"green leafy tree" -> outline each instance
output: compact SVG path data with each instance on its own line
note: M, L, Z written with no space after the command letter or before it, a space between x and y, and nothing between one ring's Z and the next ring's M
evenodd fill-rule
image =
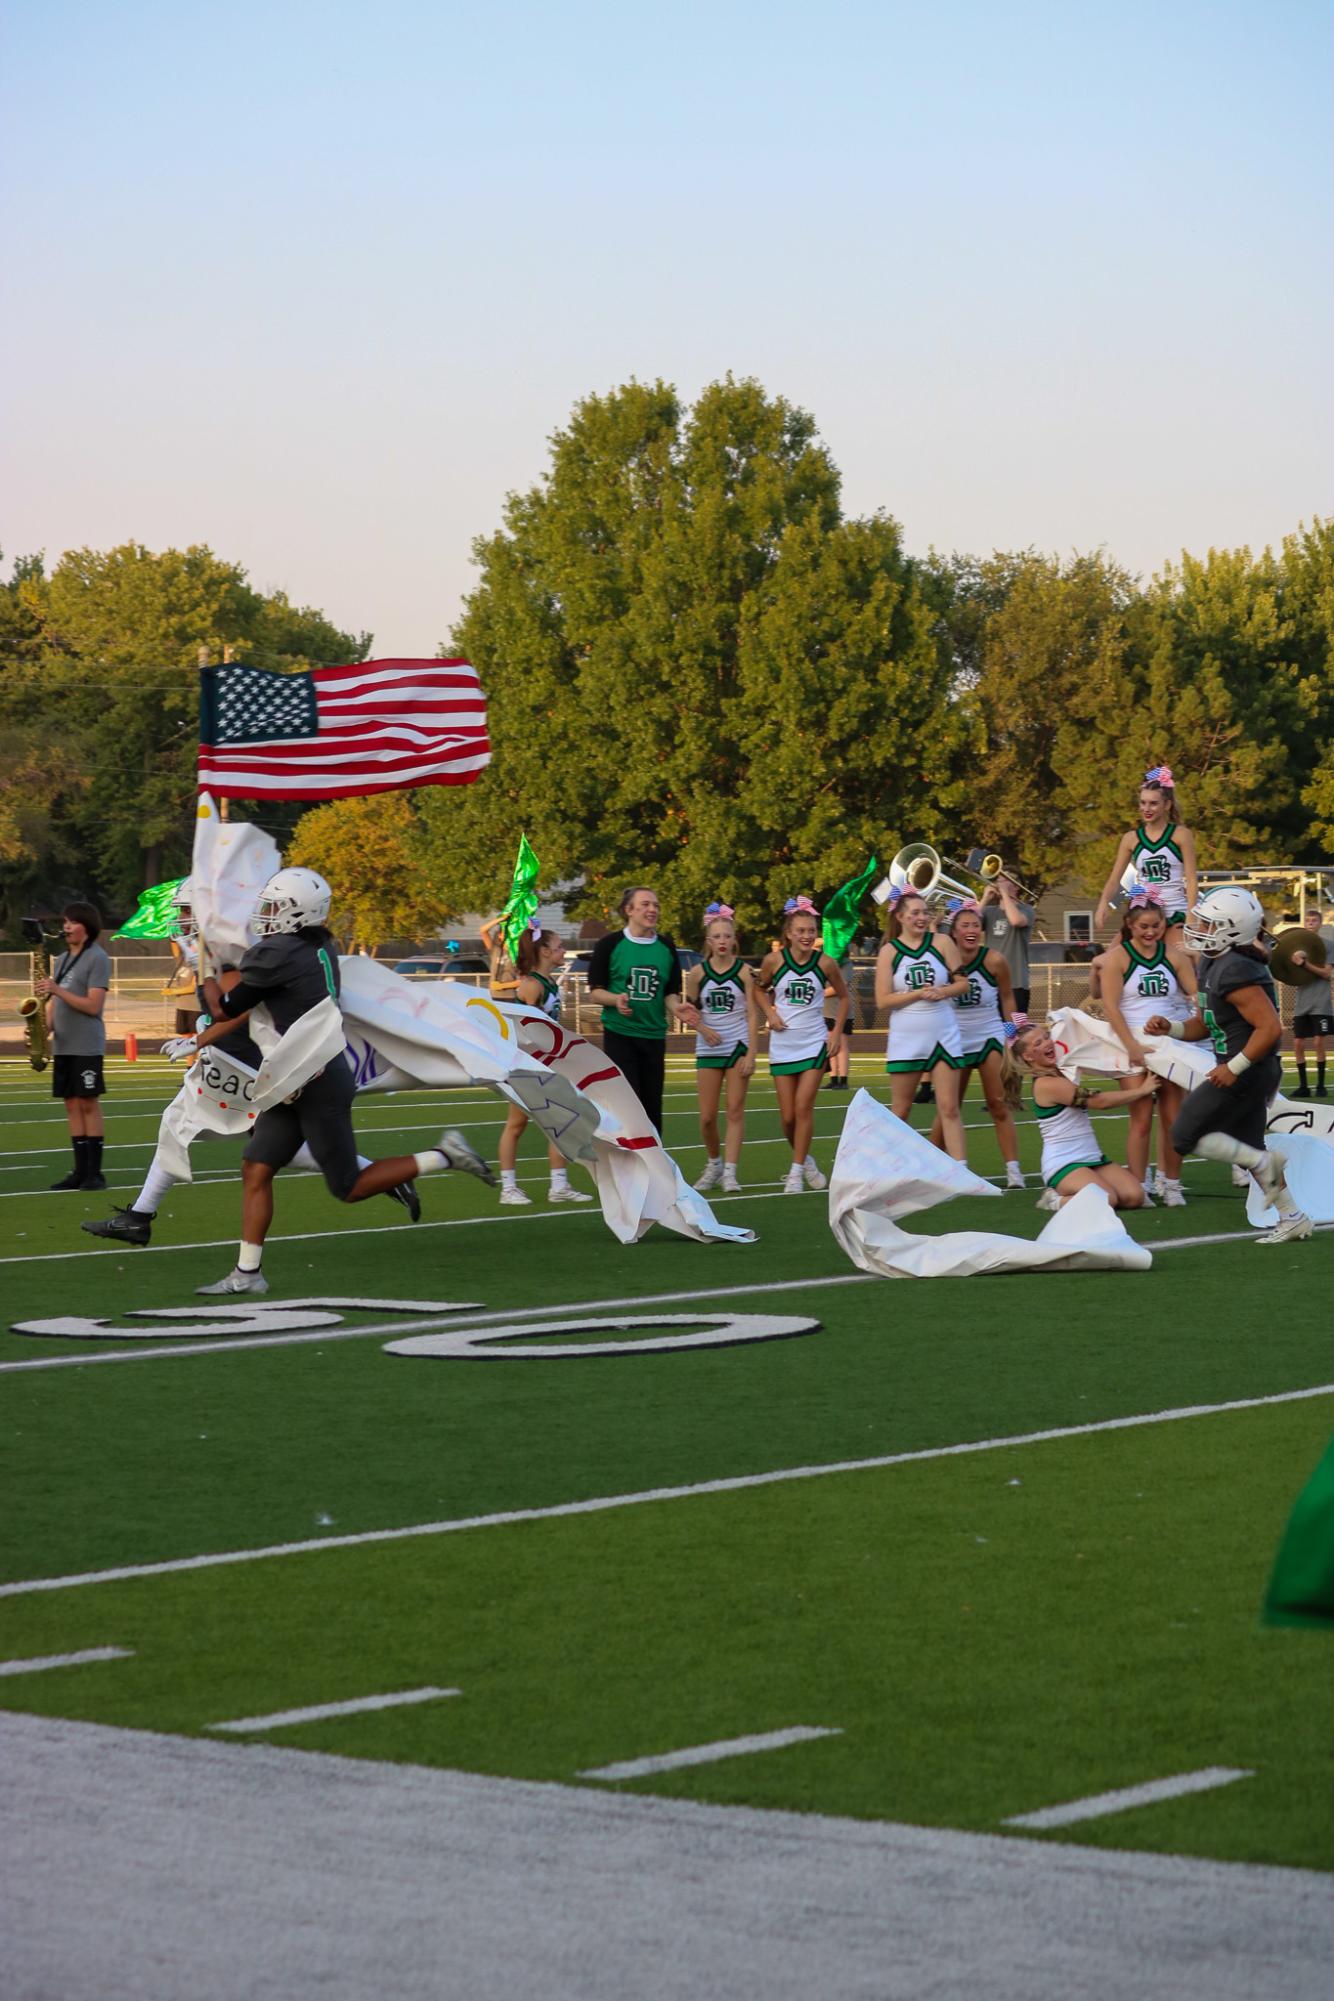
M420 822L410 793L394 792L374 796L342 798L311 809L302 816L285 858L288 864L316 869L335 890L330 922L348 949L372 952L392 938L415 939L433 933L452 913L424 862Z

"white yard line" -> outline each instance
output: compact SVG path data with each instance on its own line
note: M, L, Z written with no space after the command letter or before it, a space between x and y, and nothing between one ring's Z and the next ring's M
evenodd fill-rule
M65 1654L0 1661L0 1677L22 1675L133 1657L133 1650L115 1646L102 1646Z
M1005 1818L1002 1825L1030 1830L1044 1830L1061 1827L1224 1786L1255 1774L1247 1769L1212 1767L1151 1782L1090 1796L1047 1808Z
M605 1781L633 1779L781 1748L843 1733L837 1728L797 1726L759 1735L745 1736L686 1748L670 1753L625 1761L580 1772L581 1778Z
M57 1577L21 1580L0 1584L0 1599L279 1558L620 1510L629 1507L744 1491L787 1483L1011 1449L1333 1396L1333 1383L1215 1404L1181 1407L1070 1426L859 1459L775 1469L768 1472L488 1514L112 1568Z
M416 1704L461 1695L460 1689L428 1686L412 1690L376 1695L214 1723L207 1726L210 1731L234 1734L257 1733L304 1723Z

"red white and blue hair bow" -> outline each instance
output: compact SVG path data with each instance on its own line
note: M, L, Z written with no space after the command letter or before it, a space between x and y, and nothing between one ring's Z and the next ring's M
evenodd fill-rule
M976 912L980 914L981 908L980 902L976 898L968 897L966 898L950 898L947 903L947 911L952 916L965 912Z
M1128 910L1149 908L1160 910L1164 908L1161 892L1154 886L1138 883L1130 895L1128 901Z
M706 923L714 919L733 920L735 913L733 907L718 901L714 901L707 906L703 914Z
M1169 766L1163 764L1148 770L1145 775L1144 783L1157 785L1174 790L1174 780L1172 772Z
M784 905L784 915L788 916L797 913L809 914L813 916L819 916L816 908L812 901L806 896L797 896L787 900Z

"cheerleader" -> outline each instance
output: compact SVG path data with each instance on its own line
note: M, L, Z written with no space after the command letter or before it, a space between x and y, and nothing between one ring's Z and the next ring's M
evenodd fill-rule
M507 997L537 1009L554 1021L559 1020L561 999L555 976L565 956L565 942L553 931L543 930L534 918L522 934L518 948L514 989ZM511 1105L498 1147L501 1176L500 1203L505 1206L531 1206L531 1198L517 1185L517 1144L528 1123L528 1116L518 1105ZM587 1203L593 1198L569 1183L566 1159L555 1145L549 1145L550 1180L547 1200L552 1203Z
M945 1150L958 1161L966 1158L959 1104L963 1046L955 1008L941 1005L966 992L969 984L960 971L959 952L948 936L931 937L929 909L920 894L896 889L890 892L887 931L876 961L875 1005L889 1014L886 1068L891 1078L891 1101L894 1114L907 1121L920 1079L926 1077L934 1089Z
M1145 1193L1142 1183L1130 1169L1110 1162L1100 1148L1088 1112L1104 1111L1152 1097L1161 1080L1151 1075L1126 1089L1093 1093L1064 1077L1058 1066L1056 1048L1047 1028L1030 1021L1018 1030L1004 1058L1006 1092L1013 1110L1019 1108L1024 1071L1031 1073L1033 1102L1042 1140L1041 1171L1046 1192L1057 1199L1057 1205L1090 1184L1101 1187L1115 1209L1134 1209L1144 1205Z
M1177 822L1173 775L1165 764L1149 769L1139 792L1140 820L1135 829L1122 836L1114 862L1098 902L1094 923L1095 932L1104 925L1127 868L1132 866L1140 882L1159 891L1167 924L1179 928L1197 899L1198 875L1195 842L1191 830Z
M972 1075L978 1073L1006 1170L1006 1189L1023 1190L1026 1180L1019 1162L1016 1128L1003 1088L1002 1065L1004 1051L1015 1024L1014 992L1008 963L1000 951L986 948L983 913L979 902L970 898L955 905L943 933L952 939L959 956L958 974L967 981L967 988L952 999L961 1037L963 1066L959 1081L960 1107ZM930 1135L932 1144L942 1146L943 1124L938 1115Z
M784 1132L792 1150L792 1164L783 1183L784 1194L800 1194L804 1188L820 1190L827 1186L826 1178L809 1156L815 1103L830 1052L840 1046L849 1005L848 989L835 962L818 949L819 919L813 903L803 896L787 900L776 946L763 960L757 979L757 996L768 1018L771 1034L770 1061ZM834 991L836 1010L832 1027L826 1024L823 1009L826 986Z
M1154 1017L1183 1023L1193 1014L1197 983L1194 962L1176 931L1169 931L1159 891L1141 886L1132 893L1122 922L1120 941L1101 956L1099 989L1107 1022L1116 1033L1136 1069L1142 1068L1146 1054L1136 1038ZM1167 1207L1186 1206L1180 1180L1181 1156L1172 1148L1169 1131L1185 1096L1182 1088L1163 1079L1157 1101L1159 1121L1159 1167L1155 1190ZM1126 1164L1146 1184L1153 1102L1145 1096L1130 1105Z
M733 908L715 901L704 911L703 962L685 974L684 997L700 1011L695 1053L701 1132L706 1152L706 1166L694 1187L704 1192L721 1183L723 1193L739 1193L738 1165L744 1134L744 1109L749 1082L754 1072L759 1030L759 999L752 971L738 956ZM726 1079L726 1155L720 1149L719 1109Z

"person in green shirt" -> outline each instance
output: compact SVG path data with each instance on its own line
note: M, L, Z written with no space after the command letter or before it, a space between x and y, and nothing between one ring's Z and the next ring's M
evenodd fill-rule
M594 947L588 973L588 998L600 1005L603 1049L626 1077L655 1129L661 1136L666 1037L669 1019L681 1027L698 1028L699 1011L682 999L682 979L675 943L658 930L660 906L656 891L643 885L626 890L619 903L625 929L605 936Z

